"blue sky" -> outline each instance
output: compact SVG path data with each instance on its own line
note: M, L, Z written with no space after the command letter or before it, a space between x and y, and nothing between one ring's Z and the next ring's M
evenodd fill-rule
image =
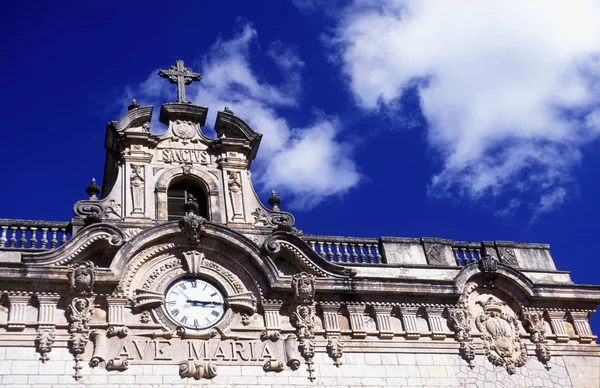
M600 6L596 1L550 2L465 1L464 7L454 8L444 1L409 1L355 2L298 0L254 2L204 2L182 1L169 5L147 2L64 2L30 5L11 1L3 10L0 71L3 138L0 149L4 162L0 195L0 218L69 220L74 202L83 198L90 178L103 176L104 130L106 122L120 118L133 96L146 105L173 101L176 89L155 73L181 59L205 77L188 91L188 99L210 108L209 124L226 104L264 136L252 179L263 200L273 188L283 197L282 209L294 212L298 227L308 233L357 236L440 237L464 241L501 240L549 243L558 269L571 271L575 283L600 284L595 234L600 213L599 144L600 124ZM600 332L600 317L594 317L595 334ZM151 131L164 131L156 119Z

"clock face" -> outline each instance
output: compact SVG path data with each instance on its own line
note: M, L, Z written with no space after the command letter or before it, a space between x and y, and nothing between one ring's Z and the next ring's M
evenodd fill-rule
M214 325L223 317L226 308L224 296L217 288L208 282L200 279L180 279L172 284L167 290L165 300L165 307L168 315L181 326L192 329L205 329Z

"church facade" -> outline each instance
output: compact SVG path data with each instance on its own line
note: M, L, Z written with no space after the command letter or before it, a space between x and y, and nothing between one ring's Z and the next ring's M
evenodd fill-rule
M600 349L588 321L600 303L600 286L575 285L567 272L556 269L548 245L500 241L466 242L429 238L358 238L307 234L295 228L295 216L280 209L281 199L273 192L266 205L259 200L251 184L250 167L258 151L262 136L227 108L217 114L214 139L203 134L208 109L185 101L185 85L202 78L179 62L159 74L178 86L178 101L161 105L159 120L169 128L162 136L149 132L153 107L132 103L124 117L106 125L106 168L100 187L94 180L86 190L90 198L76 203L70 223L0 219L0 385L4 387L177 387L205 385L219 387L383 386L388 387L600 387Z

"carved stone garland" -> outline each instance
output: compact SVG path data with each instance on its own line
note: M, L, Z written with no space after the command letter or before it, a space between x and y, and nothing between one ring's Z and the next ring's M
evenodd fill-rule
M90 332L89 324L92 317L94 296L93 295L93 289L95 277L95 267L93 263L89 261L84 261L70 266L68 274L70 281L70 290L71 296L69 305L67 308L67 319L69 323L68 331L70 335L68 342L69 348L74 357L75 363L74 367L75 371L74 377L77 381L82 377L81 372L82 367L80 363L82 360L82 355L89 340Z
M549 370L552 368L548 364L551 358L550 351L545 336L545 329L543 323L544 323L542 313L535 311L529 311L524 314L523 325L530 334L530 341L536 345L536 354L540 362L543 363L546 369Z
M476 325L482 335L485 354L493 365L505 367L509 374L515 374L516 368L525 364L527 360L527 351L525 346L520 340L518 321L512 316L502 311L502 307L507 304L498 300L493 297L489 297L485 302L480 301L476 302L483 307L484 312L476 318Z
M294 302L293 304L294 310L291 315L290 320L291 324L296 330L296 336L298 340L298 347L300 354L305 360L310 382L315 379L314 374L313 359L315 350L314 335L314 307L313 309L315 290L315 276L303 272L292 276L292 287L294 291Z

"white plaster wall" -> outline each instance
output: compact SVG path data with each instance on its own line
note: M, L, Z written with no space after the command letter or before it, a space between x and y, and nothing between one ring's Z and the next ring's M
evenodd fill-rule
M299 370L265 373L260 366L218 366L218 376L211 380L198 381L179 378L177 365L133 365L125 372L107 371L102 368L91 369L85 362L82 372L84 376L78 383L72 378L74 361L65 348L54 349L50 354L51 360L42 364L33 348L0 348L0 386L8 388L110 387L121 388L176 388L205 386L217 388L233 387L244 388L309 387L313 386L340 387L466 387L470 388L495 387L555 387L596 388L600 386L600 357L553 357L551 364L552 368L549 372L533 357L513 375L508 375L504 369L492 366L484 356L477 355L475 368L471 370L457 355L425 354L359 353L344 355L345 364L337 369L325 354L319 352L315 357L316 380L312 383L306 378L306 366L302 365Z

